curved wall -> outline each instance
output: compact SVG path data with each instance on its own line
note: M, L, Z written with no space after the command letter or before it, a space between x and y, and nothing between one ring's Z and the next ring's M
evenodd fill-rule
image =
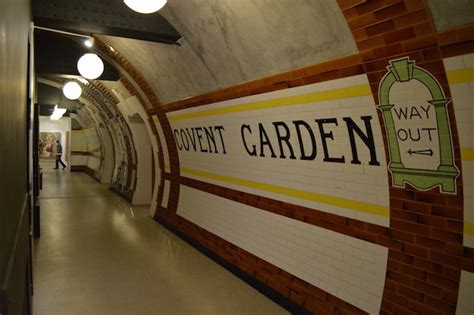
M325 55L310 49L299 59L290 54L277 58L279 52L318 41L317 36L297 36L293 28L286 28L294 42L272 40L272 30L260 30L260 21L250 20L243 26L246 4L212 3L207 8L193 7L193 2L182 4L170 3L164 13L185 36L183 47L172 47L102 36L101 53L115 63L123 75L120 88L139 100L149 115L147 122L154 136L156 169L153 214L155 219L188 238L289 300L314 313L420 313L467 314L473 311L472 296L474 265L471 169L472 153L472 82L474 46L474 26L470 24L443 32L438 18L433 22L430 16L443 13L430 11L423 1L364 2L349 1L327 2L323 11L336 8L335 19L345 19L334 33L343 50L327 48ZM311 13L315 5L303 1L286 11L304 10L302 25L327 22L327 18L316 19ZM248 9L271 25L285 12L276 6L263 14L258 8ZM252 34L250 40L263 55L270 50L268 59L251 58L241 33ZM226 42L225 49L207 50L212 40ZM252 65L254 61L260 64L254 69L235 71L236 64ZM232 12L232 17L217 27L214 22ZM192 8L200 14L183 14ZM296 26L296 15L288 14ZM190 25L200 31L192 35ZM252 41L263 33L259 43ZM461 7L451 6L458 14ZM217 29L226 35L215 35Z

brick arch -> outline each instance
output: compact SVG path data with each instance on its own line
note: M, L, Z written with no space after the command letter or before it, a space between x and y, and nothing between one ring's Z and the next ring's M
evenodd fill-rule
M458 177L456 183L457 191L455 195L442 194L437 187L425 192L417 190L407 184L405 188L392 187L392 175L389 171L390 203L390 228L387 235L395 244L389 248L388 262L381 313L439 313L450 314L455 312L463 257L462 233L463 203L462 176ZM378 86L389 64L389 60L407 56L416 61L417 65L431 72L441 84L446 96L452 97L443 63L441 50L429 11L424 1L420 0L373 2L346 0L338 0L339 5L356 42L362 57L364 71L368 76L375 104L378 104ZM448 107L454 149L455 165L461 171L459 139L452 102ZM387 159L389 159L387 137L381 110L379 113Z
M107 110L110 118L114 118L118 119L117 123L122 127L122 130L126 132L128 136L124 138L126 147L128 164L127 167L127 177L125 186L127 190L123 191L119 190L116 191L131 201L132 200L135 189L137 173L135 171L134 186L131 188L133 170L136 170L137 155L131 131L125 119L117 106L119 102L117 98L103 85L98 80L89 80L89 84L86 86L86 92L89 96L90 99L101 105L103 109ZM104 104L99 100L96 100L96 98L92 93L103 98ZM117 189L114 186L113 189Z
M148 101L153 109L153 113L148 112L150 125L160 148L160 152L159 163L161 171L161 182L159 186L157 205L158 210L162 211L167 210L175 213L177 209L179 194L179 182L173 179L179 178L180 174L179 161L177 148L174 140L169 122L165 114L160 107L160 101L151 87L133 65L119 52L113 49L103 41L97 39L98 48L100 53L112 59L118 66L122 68L134 82L132 83L129 79L122 75L120 80L133 96L137 96L145 110L147 109L146 105ZM157 117L162 128L168 150L170 165L170 172L166 174L165 169L163 151L163 144L161 144L155 125L152 119L153 115ZM163 198L164 179L170 180L170 188L168 208L163 210L160 205ZM141 90L140 92L137 87Z
M390 228L328 214L314 209L307 209L265 198L191 180L173 172L163 175L172 182L201 189L216 195L337 232L389 248L388 264L381 313L411 312L426 313L453 313L455 309L461 269L466 268L463 255L462 236L463 203L461 186L462 176L457 179L458 195L442 195L436 188L424 193L408 186L404 188L390 188ZM284 73L168 104L162 105L157 101L147 111L150 116L163 115L167 112L252 95L360 74L367 74L376 104L378 84L390 59L400 56L408 56L435 75L449 97L450 93L442 60L444 47L440 45L427 10L422 1L372 1L340 0L340 6L360 50L358 54ZM234 245L173 214L159 212L157 218L164 221L197 241L289 299L316 313L364 313L352 306L238 248ZM456 164L460 170L460 152L452 104L448 110L451 118ZM144 92L149 87L135 68L128 72ZM129 67L124 57L118 54L114 58L125 68ZM384 141L386 137L383 122L380 116ZM135 86L128 81L129 90L133 90ZM166 139L174 142L171 134ZM107 45L103 44L108 54Z

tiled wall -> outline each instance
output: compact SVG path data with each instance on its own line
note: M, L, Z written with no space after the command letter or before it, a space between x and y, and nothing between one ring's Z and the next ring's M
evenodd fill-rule
M366 75L352 77L268 93L169 113L168 118L178 145L181 171L183 176L257 195L388 227L389 221L388 181L380 125ZM344 119L352 119L373 142L373 159L368 146L364 145L359 136L354 136L355 144L351 146L348 128ZM282 136L289 136L288 142L278 142L277 132ZM362 117L368 117L369 131ZM259 123L264 127L264 135L259 127ZM293 122L304 123L298 126ZM331 133L326 138L322 135ZM274 122L281 124L275 127Z
M182 187L180 194L180 200L178 210L179 215L227 241L321 289L370 313L376 313L380 310L381 297L384 283L388 249L384 247L360 240L282 216L272 214L268 212L188 187Z
M359 50L358 54L282 73L161 106L139 72L117 51L106 50L128 73L154 106L148 112L155 123L157 138L162 145L161 170L163 175L155 218L179 231L290 300L317 314L353 313L472 314L472 274L474 270L474 254L472 236L473 185L472 180L472 54L474 50L474 27L469 25L437 34L425 2L420 0L389 0L377 1L339 0L339 5ZM404 80L398 71L398 82L387 91L378 88L389 73L393 61L404 59L426 75L424 80ZM315 134L318 155L312 160L301 160L300 142L293 123L296 119L308 122ZM334 133L326 139L332 157L346 156L344 163L324 160L321 132L315 119L335 118L339 124L329 123L323 128ZM423 141L413 140L410 144L390 134L392 123L395 129L430 128ZM371 157L361 138L367 131L361 119L369 115L378 165L368 165ZM361 130L354 139L361 164L355 164L344 117L350 117ZM274 122L284 122L291 132L291 139L279 141ZM396 119L396 110L411 105L412 122ZM261 156L259 123L263 125L276 157L267 142L263 145L265 157ZM311 139L304 133L301 142L305 148L311 148ZM364 264L372 264L374 272L371 277L364 273ZM344 277L334 272L336 265L347 271ZM446 101L435 114L435 105L430 101ZM397 143L403 167L397 169ZM205 135L213 127L216 143ZM222 129L226 152L220 142L219 125ZM387 92L392 104L384 104L382 100ZM434 84L439 94L428 91ZM294 149L295 159L291 159L290 147ZM280 131L285 138L285 128L280 124ZM256 144L257 156L251 153Z
M464 245L469 247L474 248L474 54L465 55L443 59L447 73L454 105L454 109L457 121L457 130L459 134L463 174L464 208Z
M99 171L101 166L101 158L102 152L100 143L95 128L88 128L81 130L76 130L72 131L71 140L71 166L72 170L81 170L85 167L87 167L91 173Z

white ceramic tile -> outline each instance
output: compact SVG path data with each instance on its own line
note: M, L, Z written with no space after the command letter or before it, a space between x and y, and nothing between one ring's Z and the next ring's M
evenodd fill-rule
M168 206L170 190L170 184L169 180L164 180L164 186L163 197L161 205L163 207L166 209Z
M474 292L474 274L463 270L461 273L461 279L459 288L457 308L456 311L456 315L470 315L474 314L474 298L473 300Z
M383 207L388 207L388 179L380 125L372 96L345 99L273 108L255 111L249 111L183 120L171 121L172 130L190 130L194 127L224 126L223 136L227 155L181 150L179 154L181 168L195 169L214 174L303 191L316 194L322 194L349 200L374 203ZM372 116L371 124L379 166L369 166L370 157L368 149L356 135L357 152L361 165L351 164L352 152L344 117L351 117L357 125L365 131L361 116ZM356 81L361 84L368 84L367 77L363 75L356 78L348 78L259 95L259 100L265 100L312 93L329 89L349 87ZM316 159L312 161L300 160L301 152L294 120L304 120L310 127L315 138L317 154ZM315 119L337 118L338 126L331 124L325 124L326 132L332 132L334 140L328 139L328 149L332 157L345 156L346 164L323 162L324 154L319 128ZM354 217L358 211L339 208L325 204L312 202L283 195L277 195L277 200L286 201L291 199L293 203L332 213L350 212L349 217ZM255 100L254 96L168 113L168 118L178 114L191 113L248 103ZM285 121L290 131L290 144L296 159L290 159L291 153L286 143L282 143L283 154L287 157L282 160L276 130L272 122ZM267 146L263 147L265 157L261 157L258 123L262 123L271 142L276 158L271 158L271 149ZM250 188L212 179L213 183L230 188L266 196L265 189ZM246 152L241 134L241 127L244 123L251 126L251 131L244 130L245 138L250 150L255 146L258 156L251 156ZM306 129L301 129L305 154L311 154L311 137ZM219 152L223 151L219 135L214 131ZM380 185L375 196L373 192L374 185ZM211 182L211 180L200 176L200 180ZM376 219L369 222L378 224L381 220ZM286 134L286 130L280 126L281 133ZM204 141L205 150L209 145ZM354 176L349 181L348 174ZM182 144L183 140L179 139L178 144Z
M178 214L203 228L302 279L370 313L379 313L383 289L388 252L387 248L294 220L184 186L181 187Z

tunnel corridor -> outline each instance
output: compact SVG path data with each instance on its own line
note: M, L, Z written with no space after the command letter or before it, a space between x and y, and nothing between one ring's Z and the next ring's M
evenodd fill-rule
M43 237L35 243L35 264L34 271L36 283L33 302L35 315L129 314L288 314L285 310L266 298L173 234L150 219L147 207L130 205L126 200L85 174L51 170L51 165L44 165L44 183L41 200Z
M361 314L474 314L474 29L474 6L471 0L99 0L0 0L0 301L0 315L99 314ZM55 161L65 160L67 168L54 170Z

